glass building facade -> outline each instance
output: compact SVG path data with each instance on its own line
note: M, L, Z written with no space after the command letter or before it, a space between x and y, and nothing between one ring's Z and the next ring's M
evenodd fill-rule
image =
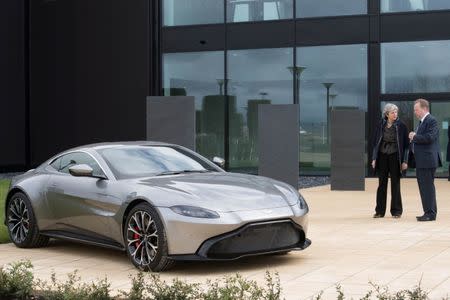
M183 95L196 96L197 143L197 151L209 158L218 155L226 159L230 171L256 173L258 165L257 106L261 104L299 104L300 134L299 175L330 175L330 111L341 109L362 110L366 117L366 158L371 154L370 138L374 126L380 118L383 105L389 101L400 106L400 115L410 130L414 130L416 121L412 111L413 101L420 97L431 101L431 113L437 117L441 125L440 138L443 157L447 142L447 132L450 119L450 31L446 25L450 12L450 1L433 0L161 0L159 68L155 70L162 95ZM447 164L438 171L439 176L447 176Z

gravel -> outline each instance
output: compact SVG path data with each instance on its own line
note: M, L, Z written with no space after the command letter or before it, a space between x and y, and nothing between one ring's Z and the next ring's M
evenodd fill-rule
M330 177L328 176L300 176L299 179L299 187L300 189L330 184Z

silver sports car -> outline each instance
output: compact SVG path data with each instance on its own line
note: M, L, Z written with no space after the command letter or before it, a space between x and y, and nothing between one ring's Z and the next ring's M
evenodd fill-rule
M171 144L151 142L119 142L87 145L71 149L55 156L38 167L12 179L5 205L5 221L11 239L16 246L26 248L46 246L50 238L60 238L114 248L126 251L133 264L142 270L162 271L178 260L228 260L250 255L287 252L307 248L311 242L306 237L308 222L308 206L298 191L284 183L264 177L226 172L216 165L198 154L183 147ZM214 158L217 163L224 161Z

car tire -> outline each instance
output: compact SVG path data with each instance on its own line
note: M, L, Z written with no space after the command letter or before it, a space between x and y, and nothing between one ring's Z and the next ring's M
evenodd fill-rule
M141 203L132 208L127 216L124 231L124 239L127 254L133 264L139 269L145 271L159 272L167 269L172 266L174 262L168 258L168 248L166 235L163 224L156 210L150 205L146 203Z
M6 222L9 236L12 242L19 248L32 248L43 247L47 245L49 241L49 237L40 234L39 230L32 206L27 196L24 193L18 192L13 194L9 201L8 201L6 213Z

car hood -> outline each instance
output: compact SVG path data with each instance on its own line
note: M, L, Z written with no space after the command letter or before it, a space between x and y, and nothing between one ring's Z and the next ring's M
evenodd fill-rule
M145 187L142 191L148 199L158 206L188 205L202 207L222 212L226 212L261 209L267 209L297 204L298 198L298 193L291 187L285 183L264 177L251 175L222 172L212 172L210 173L197 173L163 176L140 179L134 179L135 183L142 188Z

